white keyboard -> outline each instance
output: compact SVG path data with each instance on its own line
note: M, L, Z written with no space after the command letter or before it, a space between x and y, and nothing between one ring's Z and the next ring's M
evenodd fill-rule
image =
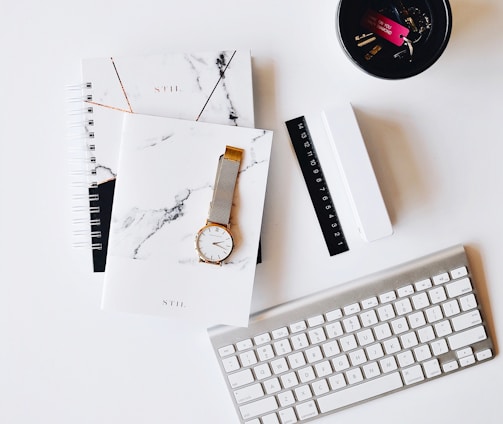
M249 328L219 327L210 330L210 337L241 423L251 424L286 424L309 421L352 405L446 375L493 358L493 345L485 323L484 315L463 246L457 246L368 277L272 308L251 316Z

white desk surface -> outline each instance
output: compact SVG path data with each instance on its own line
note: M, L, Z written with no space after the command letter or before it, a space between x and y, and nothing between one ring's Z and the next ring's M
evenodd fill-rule
M54 424L137 423L234 423L238 422L205 333L159 318L102 312L100 308L102 277L73 269L71 242L71 193L69 189L66 132L65 84L79 82L81 57L235 48L252 50L257 126L274 130L275 134L262 237L263 262L258 268L252 306L255 310L319 290L460 242L469 245L476 276L484 282L491 306L495 339L503 341L503 273L501 260L503 201L502 131L503 59L500 30L503 19L503 3L499 0L451 0L454 22L451 40L441 59L425 73L407 80L387 81L368 76L350 63L338 43L334 27L337 0L215 1L202 0L125 2L116 0L76 2L27 0L3 5L0 17L2 60L0 68L1 165L0 368L0 422L14 424L46 422ZM469 416L486 423L501 423L502 360L500 355L493 361L318 420L322 423L380 422L384 423L467 422ZM321 109L340 97L352 101L393 222L394 236L367 244L357 234L319 121ZM301 115L308 116L320 156L351 248L350 252L329 258L283 122Z

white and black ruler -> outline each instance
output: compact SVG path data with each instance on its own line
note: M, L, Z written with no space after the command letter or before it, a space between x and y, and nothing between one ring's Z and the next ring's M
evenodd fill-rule
M309 131L305 117L302 116L286 122L287 128L313 205L328 249L331 256L344 252L349 250L330 192Z

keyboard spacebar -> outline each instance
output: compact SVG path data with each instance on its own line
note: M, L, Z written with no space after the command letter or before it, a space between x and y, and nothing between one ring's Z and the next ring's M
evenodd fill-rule
M395 372L373 380L332 393L323 397L318 398L318 404L321 412L324 413L350 405L388 392L399 388L403 386L403 384L399 373Z

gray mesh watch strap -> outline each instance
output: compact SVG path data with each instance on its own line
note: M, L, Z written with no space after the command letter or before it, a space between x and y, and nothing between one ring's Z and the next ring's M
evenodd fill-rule
M220 157L214 187L213 198L210 207L208 221L224 225L229 225L230 215L236 182L240 166L242 153L242 149L227 146L225 154Z

